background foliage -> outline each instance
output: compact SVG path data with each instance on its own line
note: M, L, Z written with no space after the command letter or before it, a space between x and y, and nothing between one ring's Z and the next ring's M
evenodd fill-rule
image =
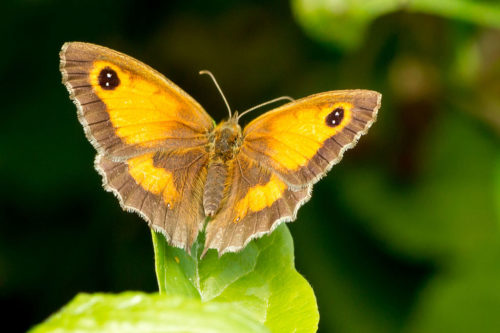
M496 331L500 324L500 236L500 57L499 6L497 1L357 1L353 0L309 1L88 1L41 0L37 1L5 1L0 4L2 40L0 68L2 115L0 123L0 172L3 176L0 192L0 303L3 309L3 325L9 332L22 331L43 320L80 292L157 291L150 234L138 216L122 212L115 198L101 189L99 177L92 167L94 152L77 121L75 109L59 79L58 53L63 41L78 40L102 44L129 54L157 68L199 101L217 121L227 116L222 102L211 83L196 73L206 67L214 72L233 108L241 110L282 94L297 97L331 89L368 88L384 93L379 120L358 146L315 187L312 200L302 208L297 221L289 226L295 242L296 266L314 288L319 303L321 332L389 332Z

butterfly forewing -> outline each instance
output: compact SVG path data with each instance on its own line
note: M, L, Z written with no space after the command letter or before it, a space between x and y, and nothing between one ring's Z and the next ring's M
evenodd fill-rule
M159 149L166 151L182 148L206 145L208 132L213 128L212 120L199 104L179 88L148 66L126 55L104 47L86 43L75 42L64 44L60 54L63 82L69 90L71 97L77 106L79 118L89 139L98 151L111 156L115 159L126 158Z
M377 92L365 90L349 90L322 93L301 99L264 114L253 121L244 129L244 140L241 150L242 154L266 167L271 169L291 186L297 188L307 186L315 182L327 172L332 166L340 161L345 151L356 144L361 135L365 134L375 120L380 104L381 95Z

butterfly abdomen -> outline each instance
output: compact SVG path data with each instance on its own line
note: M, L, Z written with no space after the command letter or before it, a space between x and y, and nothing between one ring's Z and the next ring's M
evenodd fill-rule
M228 174L228 165L219 160L220 161L211 161L208 168L207 176L205 185L204 189L203 200L203 204L205 215L210 217L214 216L217 212L224 196L224 192L226 181Z

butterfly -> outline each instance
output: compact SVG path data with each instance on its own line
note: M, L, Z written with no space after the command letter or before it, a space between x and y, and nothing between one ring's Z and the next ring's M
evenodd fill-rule
M374 122L381 104L381 93L368 90L345 90L320 93L287 103L263 114L252 121L242 130L238 122L240 115L230 113L230 118L217 125L198 102L161 74L134 58L102 46L79 42L64 43L60 53L60 68L64 83L77 107L78 118L88 139L97 151L95 167L102 177L104 188L114 193L125 210L138 213L154 230L162 232L170 244L189 252L199 233L204 229L206 234L204 250L216 249L220 255L241 250L253 239L269 233L282 223L295 220L299 207L310 199L312 187L332 166L340 161L345 151L353 146Z

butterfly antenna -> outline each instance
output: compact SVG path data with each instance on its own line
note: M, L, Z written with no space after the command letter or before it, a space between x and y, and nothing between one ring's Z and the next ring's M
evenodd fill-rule
M243 115L248 113L254 110L267 105L270 104L283 100L288 100L292 102L296 101L292 98L288 96L283 96L265 102L248 109L239 114L238 119L239 120Z
M205 74L210 76L216 86L224 101L228 110L229 114L229 118L233 117L232 116L232 114L231 109L227 100L221 89L214 76L210 71L206 70L203 70L199 71L200 76L201 75Z

